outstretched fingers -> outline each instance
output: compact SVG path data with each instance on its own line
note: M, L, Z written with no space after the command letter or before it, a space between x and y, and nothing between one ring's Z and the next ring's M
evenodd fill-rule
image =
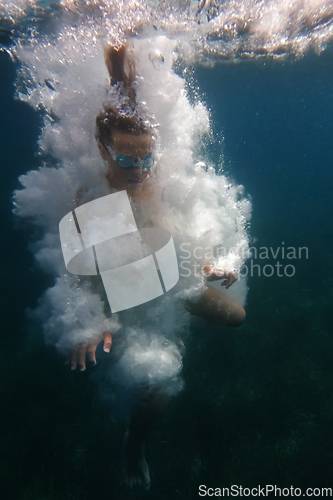
M80 371L85 371L86 367L86 355L89 361L92 365L97 365L96 356L97 343L86 345L80 345L74 348L74 349L67 357L66 364L71 364L71 370L75 370L79 365ZM110 352L112 344L112 337L111 332L105 331L100 338L103 342L103 348L105 352Z

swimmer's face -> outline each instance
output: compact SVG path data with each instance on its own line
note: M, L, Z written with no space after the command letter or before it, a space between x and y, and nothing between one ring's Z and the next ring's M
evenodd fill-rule
M101 142L98 145L101 156L107 161L108 167L107 178L111 186L119 190L136 191L140 190L149 177L149 170L143 170L139 167L125 168L119 166ZM147 133L136 135L126 132L114 131L111 139L108 145L112 148L116 155L122 155L131 157L137 159L137 158L144 159L152 153L153 141L151 134Z

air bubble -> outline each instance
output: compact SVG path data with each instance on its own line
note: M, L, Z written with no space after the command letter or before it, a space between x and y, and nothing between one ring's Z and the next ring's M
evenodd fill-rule
M149 55L149 58L156 70L161 70L165 61L163 54L157 49L155 49L151 51Z

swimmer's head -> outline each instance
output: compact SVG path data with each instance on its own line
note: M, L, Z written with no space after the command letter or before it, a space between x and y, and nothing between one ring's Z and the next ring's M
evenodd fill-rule
M130 116L122 112L123 111L107 104L102 111L96 116L96 132L95 134L97 142L112 145L114 138L114 132L118 131L136 136L143 134L150 134L154 137L154 132L150 123L146 121L135 112Z
M145 159L153 153L153 149L154 141L151 133L145 132L137 135L115 129L112 135L112 140L107 143L98 142L99 151L103 159L107 161L108 167L106 177L111 187L120 190L135 191L140 190L149 177L149 169L145 169L135 165L130 168L124 168L117 163L105 146L112 144L112 149L115 155L121 155L135 159Z
M135 70L134 63L128 44L117 49L113 47L108 47L105 53L106 66L109 72L111 88L109 94L113 97L112 102L106 103L103 109L96 117L96 135L99 151L103 159L107 161L108 169L106 176L111 186L117 189L125 189L131 191L140 189L149 176L147 170L137 166L130 168L124 168L118 164L113 155L121 155L142 160L153 153L154 137L153 129L149 121L141 116L138 109L134 84ZM113 149L110 153L106 146Z

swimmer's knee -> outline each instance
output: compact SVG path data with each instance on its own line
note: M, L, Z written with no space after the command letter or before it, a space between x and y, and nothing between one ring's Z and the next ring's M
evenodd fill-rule
M231 313L227 320L226 325L230 327L238 327L242 325L246 317L246 313L243 307L238 307L236 310Z

